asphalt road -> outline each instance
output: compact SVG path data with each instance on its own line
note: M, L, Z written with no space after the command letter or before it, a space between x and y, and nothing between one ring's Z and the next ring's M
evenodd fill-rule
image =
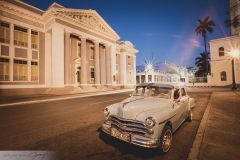
M78 159L88 159L117 160L121 159L128 160L138 159L136 160L147 159L186 159L190 150L202 117L209 99L211 93L199 93L195 92L189 94L196 99L197 104L193 111L193 122L186 122L174 133L172 149L165 155L161 153L156 149L147 149L130 145L106 136L102 136L99 131L102 123L104 121L103 112L103 108L108 105L122 100L127 97L128 97L129 93L125 93L75 99L43 103L5 107L0 107L0 150L46 150L55 151L58 159Z

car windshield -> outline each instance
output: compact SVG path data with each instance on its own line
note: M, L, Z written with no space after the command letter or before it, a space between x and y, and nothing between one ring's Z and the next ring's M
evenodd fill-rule
M171 88L164 87L148 86L137 86L134 91L133 96L150 96L154 97L165 98L169 99L171 98L172 90Z

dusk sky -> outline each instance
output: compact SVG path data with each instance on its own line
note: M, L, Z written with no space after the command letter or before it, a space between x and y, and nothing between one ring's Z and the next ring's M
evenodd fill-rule
M206 16L210 16L214 21L216 25L214 29L214 33L208 36L208 40L221 37L228 35L228 29L225 27L224 22L227 18L228 0L50 0L46 1L40 0L25 0L23 1L44 10L55 1L56 2L68 8L93 9L97 11L105 20L120 36L122 40L128 40L132 42L139 51L137 54L137 65L143 64L145 59L151 60L153 56L154 62L167 60L167 61L175 63L179 65L190 66L194 65L194 60L203 50L202 37L196 37L194 30L198 23L198 19L202 19Z

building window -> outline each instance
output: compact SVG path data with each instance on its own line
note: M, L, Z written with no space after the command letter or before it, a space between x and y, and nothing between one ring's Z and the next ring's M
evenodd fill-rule
M224 56L224 49L225 48L221 47L219 49L219 54L220 58L222 56Z
M222 71L221 74L221 81L226 81L227 80L227 76L225 71Z
M127 61L128 65L131 65L131 57L129 56L127 56Z
M27 47L28 45L28 38L27 29L16 26L14 26L14 45L20 46L23 47Z
M0 58L0 81L9 81L9 59L5 58Z
M38 40L39 42L38 38L39 40L38 32L34 31L31 31L31 47L34 49L38 49L38 42L39 44Z
M145 80L145 75L141 75L141 83L147 82Z
M10 25L6 23L2 22L0 22L0 42L3 43L8 43L9 45L10 41Z
M95 56L94 55L94 47L90 47L90 59L93 60L94 60Z
M148 75L148 82L152 82L152 75Z
M158 78L157 75L154 75L154 82L158 82Z
M140 79L139 76L136 76L136 81L138 85L140 83Z
M4 56L9 56L9 46L1 45L1 53L0 54Z
M77 54L78 58L81 58L81 43L79 41L78 46L77 52L78 50Z
M94 69L92 66L90 69L90 81L92 84L95 80L95 76Z
M32 60L31 65L31 81L38 81L38 62L33 62Z
M27 81L28 75L27 77L28 73L28 68L27 61L23 60L16 60L15 58L14 63L14 68L13 79L16 81Z

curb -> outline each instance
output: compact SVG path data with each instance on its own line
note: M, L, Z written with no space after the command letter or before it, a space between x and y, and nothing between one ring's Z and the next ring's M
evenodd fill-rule
M190 150L190 152L187 159L190 160L197 160L199 155L200 149L203 139L206 127L207 121L208 119L211 106L211 102L213 93L212 93L209 100L208 104L201 121L196 135L192 146Z
M124 89L126 90L110 91L100 92L87 94L87 93L83 95L75 95L63 97L52 98L39 100L25 101L21 102L17 102L2 104L0 104L0 107L4 107L11 106L20 105L31 104L38 103L49 102L62 100L66 100L80 98L95 96L105 95L121 93L129 92L133 90L134 89Z

